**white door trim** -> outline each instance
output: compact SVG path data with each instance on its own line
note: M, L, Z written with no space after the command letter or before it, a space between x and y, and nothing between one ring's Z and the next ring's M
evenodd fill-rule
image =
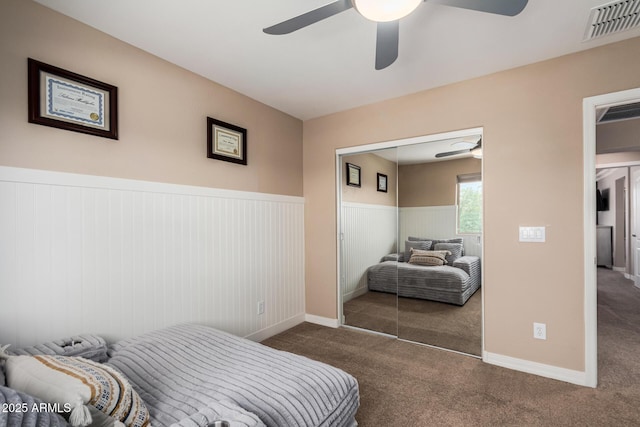
M636 287L640 287L640 277L639 279L640 267L638 254L639 240L638 235L640 234L639 219L640 212L637 208L640 202L638 195L638 191L640 191L640 187L638 183L640 175L640 168L636 167L629 167L629 188L631 199L629 213L630 221L630 227L629 227L631 255L629 260L628 260L632 267L629 269L629 273L633 282Z
M596 109L600 107L619 105L640 101L640 88L585 98L583 102L583 151L584 181L583 185L584 193L583 219L584 235L584 273L585 283L584 287L585 325L585 368L586 386L597 387L597 293L596 248L595 172L596 128Z

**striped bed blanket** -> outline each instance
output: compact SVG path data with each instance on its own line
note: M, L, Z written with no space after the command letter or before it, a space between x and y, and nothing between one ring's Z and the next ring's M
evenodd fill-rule
M399 296L437 301L462 306L481 287L481 263L479 258L475 256L463 256L454 261L453 265L433 266L427 266L415 265L404 262L397 262L386 256L383 261L368 268L367 273L367 284L369 290L398 294Z
M149 409L153 427L173 425L177 423L181 426L200 425L215 421L206 412L225 418L233 425L302 426L355 426L355 414L359 405L358 383L354 377L334 367L293 354L276 350L262 345L209 327L197 325L180 325L121 341L111 346L109 364L122 372L130 381ZM220 411L220 405L227 411L226 415Z

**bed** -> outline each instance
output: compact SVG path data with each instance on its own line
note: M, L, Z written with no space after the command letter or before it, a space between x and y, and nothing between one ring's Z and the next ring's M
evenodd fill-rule
M124 340L109 346L107 362L102 365L124 375L146 406L153 426L172 426L189 427L207 425L221 419L229 421L231 426L356 426L355 415L359 405L358 383L355 378L341 370L307 358L271 348L206 326L187 324L172 327ZM37 354L40 350L32 349L20 354ZM60 421L56 418L53 425Z
M369 267L366 273L367 277L367 285L369 290L396 294L403 297L423 299L463 306L480 287L481 283L481 267L480 258L476 256L462 256L462 244L461 239L453 239L443 240L410 238L405 244L406 252L395 254L390 254L383 257L379 263ZM410 259L410 249L420 248L427 250L432 248L450 251L446 257L448 264L435 266L417 265L404 261Z

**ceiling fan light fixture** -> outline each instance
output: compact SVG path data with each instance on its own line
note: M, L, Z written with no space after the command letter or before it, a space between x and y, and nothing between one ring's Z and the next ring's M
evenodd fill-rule
M408 15L416 9L424 0L352 0L354 8L363 16L371 21L380 22L386 22L398 20Z

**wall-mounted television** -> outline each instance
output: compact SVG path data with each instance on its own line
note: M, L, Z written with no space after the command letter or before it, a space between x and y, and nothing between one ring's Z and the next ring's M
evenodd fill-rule
M609 209L609 188L601 190L600 189L596 189L596 199L597 211L608 211Z

